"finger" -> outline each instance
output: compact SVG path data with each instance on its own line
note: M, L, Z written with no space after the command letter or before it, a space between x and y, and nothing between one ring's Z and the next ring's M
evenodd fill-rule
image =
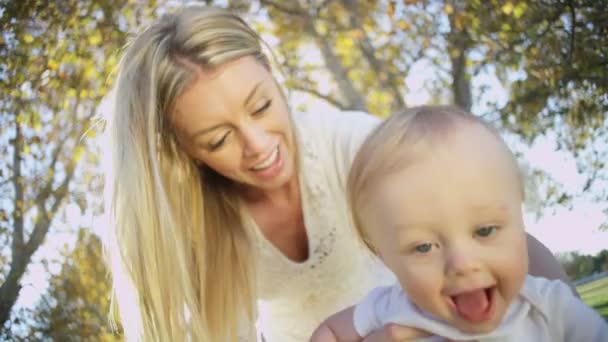
M382 329L371 333L371 334L365 337L362 342L382 342L391 341L393 340L389 339L388 333L386 329Z

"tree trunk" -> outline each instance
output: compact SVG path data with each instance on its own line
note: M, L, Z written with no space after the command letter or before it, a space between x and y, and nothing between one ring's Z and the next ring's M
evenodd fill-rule
M5 281L0 288L0 328L3 327L6 322L10 317L11 311L18 297L21 288L20 281L30 260L30 256L22 254L16 259L12 260L10 271Z
M326 38L320 35L316 30L312 21L312 18L306 18L305 23L305 28L310 35L314 38L315 42L321 51L323 58L328 69L331 73L338 86L340 92L344 98L346 106L345 109L367 111L367 107L364 100L365 96L356 89L348 77L347 72L343 66L341 60L336 54Z
M357 9L357 2L353 0L343 0L342 3L348 11L350 28L363 32L363 36L358 39L359 46L363 54L380 81L382 88L386 90L392 94L393 100L392 109L395 111L406 107L405 101L398 86L397 87L396 75L383 67L382 63L376 56L375 50L366 32L364 31L359 12ZM385 77L381 77L384 73Z
M470 111L472 106L472 100L470 74L467 69L467 59L469 50L472 44L472 41L464 24L459 24L457 19L459 9L454 5L454 11L449 17L451 30L447 37L448 45L448 50L451 62L452 86L452 90L454 99L454 103L466 111Z

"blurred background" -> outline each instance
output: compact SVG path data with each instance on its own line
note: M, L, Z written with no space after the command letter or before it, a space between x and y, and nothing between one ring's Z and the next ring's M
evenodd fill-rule
M576 284L583 299L608 318L608 171L605 164L608 157L608 0L473 0L467 1L445 0L359 1L347 0L200 1L234 9L259 31L273 52L274 73L286 89L295 111L322 111L340 109L365 110L383 118L399 108L424 104L458 104L498 126L519 158L527 180L526 221L528 231L548 246L558 257ZM119 54L131 35L144 28L149 21L185 2L177 1L99 0L0 0L0 265L0 340L89 341L121 341L120 324L114 332L109 323L109 277L102 260L100 238L107 229L102 220L103 165L101 152L104 117L112 109L111 90Z

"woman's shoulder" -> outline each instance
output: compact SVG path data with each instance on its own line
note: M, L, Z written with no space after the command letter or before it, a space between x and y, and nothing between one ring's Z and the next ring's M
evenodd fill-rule
M306 155L313 155L321 160L324 167L338 174L337 184L344 184L349 169L353 159L361 144L369 133L381 122L379 118L364 112L356 111L337 111L297 113L293 116L299 141L303 148L302 152Z
M333 110L327 111L320 111L300 112L294 113L293 117L296 124L312 131L321 133L323 131L331 133L337 131L351 131L358 128L364 127L373 127L379 122L379 118L368 113L361 111Z

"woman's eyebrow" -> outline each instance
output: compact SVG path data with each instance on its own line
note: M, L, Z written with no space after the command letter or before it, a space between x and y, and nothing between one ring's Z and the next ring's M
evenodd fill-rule
M191 137L191 139L193 139L201 135L207 134L208 133L224 125L225 124L218 124L207 128L202 129L194 133Z
M202 129L194 133L191 137L191 139L193 139L201 135L203 135L212 131L224 125L222 124L218 124L207 128ZM244 102L245 107L249 103L256 93L261 85L265 82L263 81L258 81L253 88L247 96Z
M247 106L248 104L254 96L259 87L263 82L264 81L259 81L254 87L250 93L249 93L244 102L244 106Z

